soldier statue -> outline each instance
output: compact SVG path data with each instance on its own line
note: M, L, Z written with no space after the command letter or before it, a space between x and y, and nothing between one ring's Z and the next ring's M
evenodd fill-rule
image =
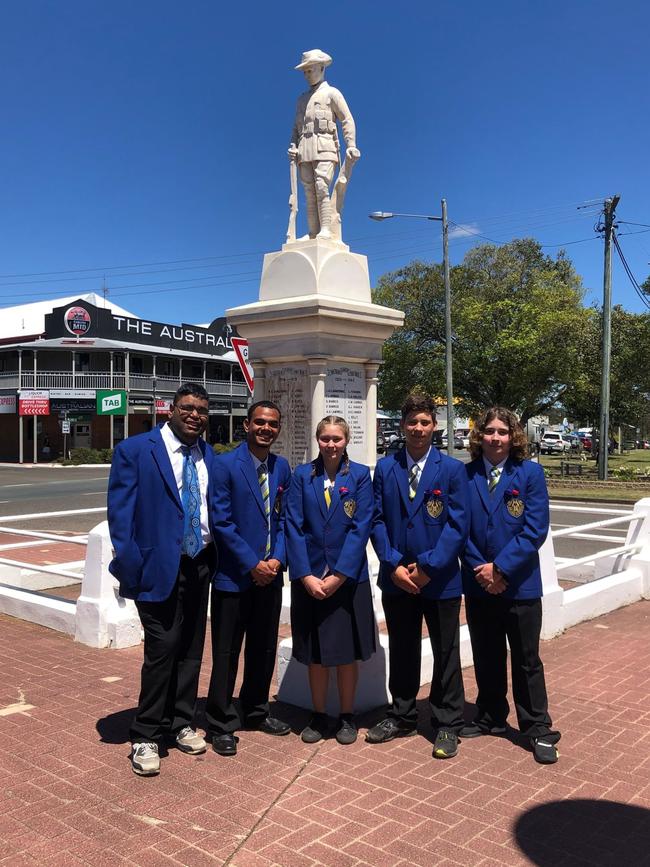
M320 49L303 52L301 62L294 68L302 70L310 88L298 98L295 120L288 152L292 165L292 182L291 215L288 240L295 240L295 214L297 210L295 175L297 166L305 193L309 238L341 240L341 214L347 183L354 164L361 157L356 145L355 121L341 92L324 81L325 68L332 63L332 58ZM340 123L346 148L342 159L336 121ZM330 190L337 165L341 168L331 197Z

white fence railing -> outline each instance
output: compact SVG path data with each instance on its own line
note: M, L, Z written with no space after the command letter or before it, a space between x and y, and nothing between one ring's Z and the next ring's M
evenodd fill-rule
M637 502L631 512L551 532L540 551L544 596L543 638L552 638L572 626L644 598L650 598L650 497ZM41 538L87 545L83 570L75 573L70 564L38 567L15 559L1 558L0 611L74 635L77 640L94 647L126 647L140 642L141 628L135 605L119 596L117 583L107 570L112 552L107 522L103 521L84 537L66 537L51 533L11 529L7 525L47 516L37 513L0 517L0 535L11 532L28 540ZM585 535L592 530L626 525L625 543L585 557L555 560L553 539ZM385 634L379 634L378 654L362 665L357 705L359 710L377 706L386 700L387 643ZM278 649L278 676L281 698L307 707L309 693L304 671L291 662L291 639L284 639ZM81 594L77 602L61 599L12 584L10 575L19 575L26 570L59 577L62 581L81 581ZM565 590L558 584L558 572L581 563L595 563L594 580ZM433 672L429 642L424 640L422 650L422 684L429 681ZM467 627L461 627L461 658L464 666L473 664ZM104 512L103 507L48 513L47 517ZM609 515L618 510L598 509L603 514ZM377 562L373 556L373 572L376 576ZM561 507L580 512L580 507Z
M17 529L6 525L14 522L62 516L106 512L104 507L0 517L0 551L20 549L47 541L84 546L81 559L72 563L45 565L0 556L0 611L72 635L81 642L96 647L124 647L139 643L141 635L141 626L134 603L119 596L117 583L107 570L112 551L107 522L102 522L87 535L67 536L52 533ZM81 594L76 601L41 592L73 584L81 584ZM1 544L3 535L29 539L25 542Z

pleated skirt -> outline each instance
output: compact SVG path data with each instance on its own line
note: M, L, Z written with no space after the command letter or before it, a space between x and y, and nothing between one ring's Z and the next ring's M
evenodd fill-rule
M293 580L291 584L291 618L293 657L303 664L317 663L327 667L348 664L357 660L367 660L376 651L377 631L372 602L370 581L359 583L347 581L331 596L323 600L316 600L307 592L300 580Z

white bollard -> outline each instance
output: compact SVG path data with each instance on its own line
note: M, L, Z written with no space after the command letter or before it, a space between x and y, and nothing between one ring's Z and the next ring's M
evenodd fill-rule
M141 639L141 625L135 605L132 600L126 600L119 596L118 583L108 570L108 566L112 557L112 547L108 528L108 524L105 520L88 533L87 553L81 594L76 606L75 640L93 647L105 647L122 648L139 644Z

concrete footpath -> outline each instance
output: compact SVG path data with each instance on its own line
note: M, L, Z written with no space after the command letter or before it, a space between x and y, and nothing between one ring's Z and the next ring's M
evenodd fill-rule
M283 739L242 731L237 758L222 758L212 752L193 758L170 749L158 778L140 779L129 770L127 732L137 695L141 648L116 651L89 649L60 634L0 615L0 781L0 863L11 865L234 865L238 867L337 865L538 865L561 867L573 865L650 865L650 602L642 602L578 626L543 647L553 718L563 735L558 764L539 767L515 737L465 740L456 759L433 760L425 689L421 694L419 736L372 747L362 741L344 748L331 739L311 747L297 737L307 714L276 703L273 712L291 721L295 732ZM468 702L476 695L472 668L464 671ZM207 645L200 695L205 696L211 661ZM381 711L360 719L364 728L379 719Z

